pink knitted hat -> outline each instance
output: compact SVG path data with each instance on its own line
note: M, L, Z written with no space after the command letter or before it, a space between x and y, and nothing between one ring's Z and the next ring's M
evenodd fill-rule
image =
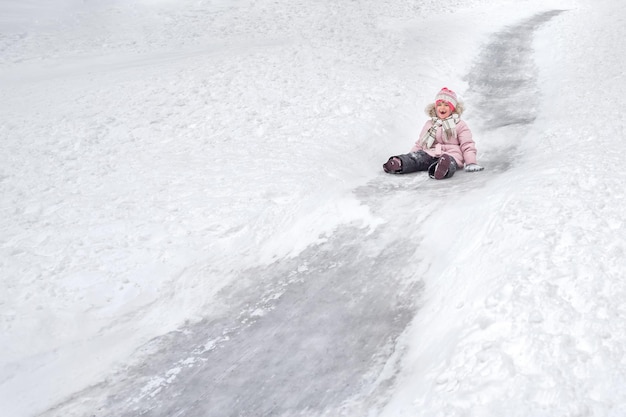
M458 102L456 93L454 91L447 89L449 88L443 87L436 96L435 101L436 104L440 101L446 101L450 105L452 109L450 110L454 111L454 110L457 106Z

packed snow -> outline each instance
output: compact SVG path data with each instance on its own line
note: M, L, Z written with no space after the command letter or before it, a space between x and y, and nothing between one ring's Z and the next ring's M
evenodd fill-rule
M622 155L626 150L626 120L619 107L626 95L626 4L608 0L400 0L396 1L144 0L98 2L94 0L0 1L0 231L0 408L3 416L261 416L626 416L626 173ZM484 170L434 182L424 174L386 175L380 166L391 155L408 152L426 118L423 110L444 85L458 92L468 109L463 117L473 131Z

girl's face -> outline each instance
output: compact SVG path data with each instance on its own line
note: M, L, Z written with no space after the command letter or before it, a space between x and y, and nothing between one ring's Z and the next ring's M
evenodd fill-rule
M447 101L442 100L440 100L436 102L436 114L439 119L444 119L448 117L452 114L452 110L450 106Z

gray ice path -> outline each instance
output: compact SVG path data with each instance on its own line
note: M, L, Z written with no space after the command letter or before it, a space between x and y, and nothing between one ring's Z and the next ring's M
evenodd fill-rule
M428 256L422 256L432 236L424 236L418 227L422 221L436 221L437 208L455 195L488 186L489 178L512 166L515 137L536 118L534 107L538 99L537 72L532 56L532 39L534 30L560 12L552 11L534 17L494 35L477 59L476 64L467 78L470 88L468 96L479 107L475 111L487 119L486 128L498 131L498 136L509 135L509 145L496 149L483 161L487 170L480 174L459 173L451 180L436 183L422 174L399 176L381 174L365 186L355 190L355 195L376 214L388 222L373 232L350 224L338 230L323 243L309 247L296 258L280 260L271 265L241 272L235 285L221 292L222 313L153 340L138 351L133 365L111 374L103 382L86 388L42 415L49 416L95 416L100 417L147 416L224 417L247 416L373 416L389 397L402 353L401 335L413 317L418 313L422 283L420 274L427 273ZM499 105L491 105L495 97Z
M74 395L69 401L50 411L47 415L116 416L190 416L201 417L250 416L338 416L343 410L367 407L373 407L392 382L393 373L388 371L388 361L395 356L397 339L416 312L421 283L404 262L414 256L415 242L393 236L392 230L382 226L373 232L349 224L336 232L324 243L310 247L294 259L283 259L271 265L242 272L234 285L219 294L223 313L153 340L138 353L140 362L100 383ZM392 195L392 188L383 187L371 192Z
M534 58L534 37L537 29L564 11L560 10L550 10L534 16L491 36L487 45L483 48L471 70L466 77L469 87L466 97L473 115L472 128L482 133L483 138L478 138L483 157L482 161L488 168L496 168L496 171L509 169L516 161L518 141L525 136L538 115L537 110L541 94L538 82L538 68Z

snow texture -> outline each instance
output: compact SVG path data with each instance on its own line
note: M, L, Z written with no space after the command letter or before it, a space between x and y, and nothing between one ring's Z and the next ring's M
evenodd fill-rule
M625 417L626 413L626 213L624 155L626 148L626 122L619 106L626 94L624 49L626 4L607 0L294 1L272 0L137 0L98 2L91 0L6 0L0 5L0 409L6 417L231 416ZM463 117L473 131L484 170L434 182L424 173L396 176L381 171L388 156L408 152L426 118L423 110L443 85L458 92L467 105Z

